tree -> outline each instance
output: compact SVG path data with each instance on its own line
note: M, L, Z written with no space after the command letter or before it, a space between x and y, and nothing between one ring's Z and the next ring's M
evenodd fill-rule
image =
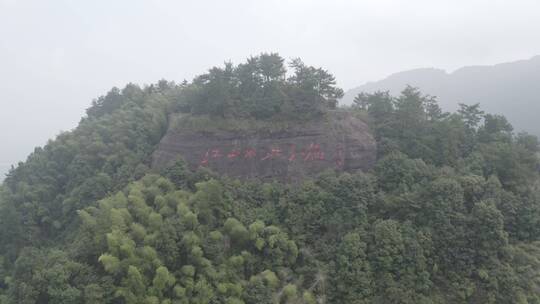
M342 97L344 93L342 89L336 87L335 77L326 70L305 65L300 58L296 58L291 61L290 66L294 70L293 75L289 78L289 82L302 89L306 95L312 95L320 99L320 104L313 105L314 108L327 106L331 108L335 108L337 104L338 99Z
M340 247L337 252L336 261L336 266L335 271L332 277L332 287L336 290L332 293L334 296L333 301L337 303L369 303L374 291L373 280L373 275L370 264L367 257L367 242L361 239L367 237L362 233L350 232L344 236L341 242Z
M471 105L467 105L459 102L459 106L458 113L462 118L467 128L471 130L475 130L479 124L482 119L484 113L485 112L480 110L480 104L478 103Z
M355 105L366 111L372 121L372 127L376 138L379 142L384 138L391 136L394 131L392 124L394 117L394 100L390 95L388 91L384 92L379 91L372 94L363 93L363 92L356 96L354 100Z
M257 57L257 64L259 71L263 78L265 84L269 84L270 82L283 80L285 76L286 70L284 63L284 59L276 53L263 53Z

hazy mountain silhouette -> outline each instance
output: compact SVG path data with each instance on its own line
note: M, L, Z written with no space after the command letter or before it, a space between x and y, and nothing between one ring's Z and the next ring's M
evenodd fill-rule
M367 83L348 91L342 100L341 104L351 104L355 96L361 92L372 92L380 90L388 90L396 96L407 84L420 88L426 94L437 96L440 103L444 110L451 111L456 110L459 102L469 104L480 103L483 110L490 113L504 114L514 126L516 132L524 130L534 134L540 137L540 55L531 59L499 64L492 66L472 66L459 69L452 73L439 69L429 68L412 70L396 73L380 81Z

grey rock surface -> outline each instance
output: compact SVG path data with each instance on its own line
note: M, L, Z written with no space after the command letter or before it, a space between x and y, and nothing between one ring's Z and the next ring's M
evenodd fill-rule
M303 123L277 131L188 131L170 127L154 153L152 161L154 168L162 168L182 157L193 170L202 165L220 174L242 179L255 178L265 180L275 179L284 182L296 181L319 173L328 169L351 172L370 169L376 161L376 143L366 123L348 112L334 111L320 120Z

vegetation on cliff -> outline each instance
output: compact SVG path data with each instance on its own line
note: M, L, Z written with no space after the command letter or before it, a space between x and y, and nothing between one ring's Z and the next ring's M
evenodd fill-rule
M369 172L338 173L330 170L299 185L230 180L203 169L191 172L182 161L155 173L149 166L150 155L165 132L171 113L262 119L290 115L297 119L317 119L317 115L332 107L341 91L335 87L330 73L293 61L293 74L287 77L282 59L274 54L263 54L240 65L214 69L191 82L178 85L164 81L142 88L131 84L96 100L76 130L62 134L29 156L28 160L10 172L0 189L0 303L369 303L540 303L540 198L538 168L539 143L535 136L514 133L503 116L484 114L477 105L462 105L459 113L442 113L434 99L408 87L397 98L385 93L359 94L356 105L346 110L367 115L379 146L378 164Z
M334 76L323 69L305 65L300 59L293 60L289 65L292 71L288 76L284 60L279 55L272 53L249 58L245 63L235 66L231 63L226 63L223 68L215 67L211 69L205 74L198 76L190 84L185 82L178 96L176 106L179 111L197 115L204 114L221 117L233 118L240 118L251 117L257 119L264 119L284 117L290 119L307 118L319 115L327 108L336 108L337 100L343 96L343 90L337 88Z

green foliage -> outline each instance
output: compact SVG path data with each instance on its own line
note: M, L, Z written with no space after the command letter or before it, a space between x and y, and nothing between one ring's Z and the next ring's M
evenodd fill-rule
M270 298L275 298L283 283L275 273L266 269L288 269L295 265L298 251L294 242L277 227L266 226L261 222L250 223L249 230L238 219L225 217L223 202L227 200L223 185L215 180L198 183L196 192L187 194L172 187L162 178L156 175L148 175L140 181L130 185L121 193L101 201L98 208L90 207L79 213L85 222L80 233L90 236L79 250L89 250L96 247L103 253L98 259L105 272L112 276L115 298L130 303L139 303L143 301L189 301L186 303L207 303L211 301L238 302L250 298L244 292L254 277L260 276L265 286L269 286L274 290ZM155 202L162 197L170 202L173 212L162 215L157 212L160 205ZM93 223L101 223L97 231ZM258 240L263 240L263 245L258 247ZM129 196L127 202L119 198ZM197 218L207 218L198 222ZM145 212L137 211L145 208Z
M225 63L223 68L214 67L204 74L197 77L182 90L177 99L176 108L181 112L191 113L196 115L207 114L214 117L242 117L246 118L267 119L281 116L290 119L307 118L319 115L328 108L335 108L338 99L343 96L343 91L336 87L335 77L325 70L305 65L299 58L294 60L289 64L293 71L291 76L287 78L287 70L284 63L284 59L275 53L263 53L258 56L248 58L246 62L235 66L231 63Z
M350 232L343 237L336 254L336 262L335 272L332 277L332 286L334 290L331 294L333 296L332 301L338 303L368 303L370 298L373 294L373 274L370 263L367 258L367 243L369 240L365 234ZM366 239L362 242L362 235Z
M293 184L234 181L203 170L194 172L180 159L158 172L150 169L150 156L168 125L169 116L188 115L184 123L202 123L238 118L238 126L254 121L253 127L274 125L268 120L291 116L314 117L334 105L343 92L336 88L334 78L326 71L304 65L299 59L291 63L292 73L288 76L283 59L276 54L262 54L236 66L226 64L179 86L164 80L143 89L130 84L121 90L115 89L95 101L78 128L55 138L12 171L0 187L0 303L148 303L169 304L206 303L254 304L265 303L540 303L540 218L539 139L528 134L516 134L503 116L484 114L477 105L462 105L456 114L443 113L434 99L408 86L398 98L387 93L361 94L356 100L360 115L366 115L379 145L379 158L371 171L343 173L327 171L311 179Z
M5 181L5 208L12 212L26 215L11 218L8 229L7 222L0 222L2 238L17 238L16 245L9 249L14 256L23 246L34 245L56 239L63 240L75 227L76 211L89 205L124 186L129 182L140 178L148 168L148 157L164 133L167 124L166 113L167 101L162 92L154 92L148 88L144 90L129 84L123 91L113 90L103 100L104 104L113 95L124 100L121 107L105 107L108 111L93 109L100 106L96 105L89 109L89 116L83 119L78 128L71 132L61 134L43 148L36 148L26 161L10 172ZM14 242L2 242L1 246L8 244ZM4 231L17 234L7 235Z

